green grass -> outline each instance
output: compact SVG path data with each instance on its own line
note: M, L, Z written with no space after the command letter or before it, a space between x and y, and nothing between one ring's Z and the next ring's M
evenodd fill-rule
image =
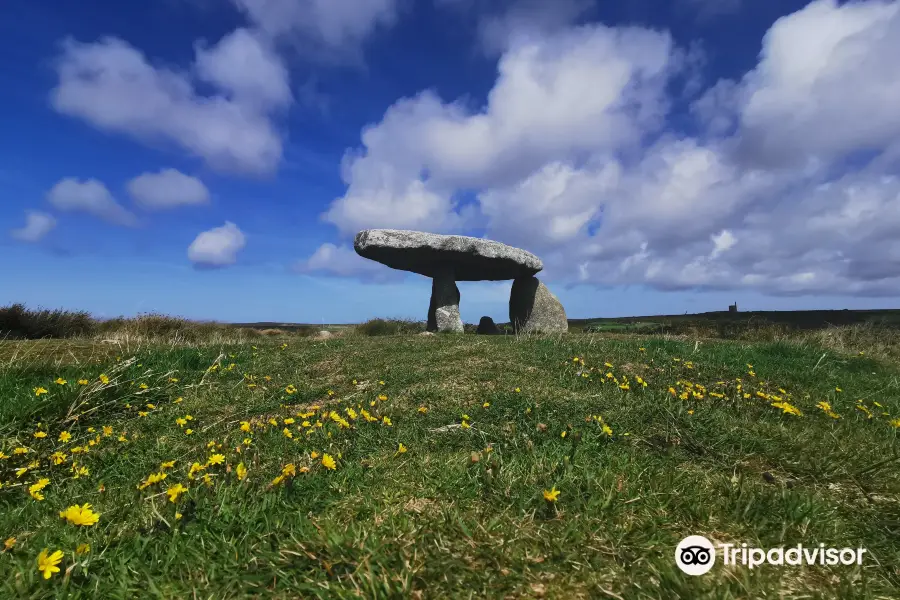
M900 479L897 458L900 376L895 364L811 344L712 342L621 336L570 335L561 338L448 336L407 335L313 339L261 339L233 345L144 345L132 348L82 341L0 343L0 451L0 540L15 536L15 546L0 555L0 598L182 597L455 598L505 597L600 598L897 597L900 592ZM863 566L728 568L720 564L702 578L683 575L673 563L674 547L687 534L765 547L808 545L867 547ZM58 511L87 501L102 515L96 526L76 527L59 518ZM35 567L43 548L64 551L60 572L45 581ZM171 459L177 461L165 480L138 491L137 485ZM216 452L226 459L188 479L188 469ZM782 397L803 414L786 414L755 392ZM42 476L50 479L42 501L33 500L26 488ZM275 487L269 484L289 462L299 471ZM189 489L173 504L164 492L177 482ZM329 453L338 467L328 471L310 452ZM555 486L561 493L555 505L545 501L541 492ZM833 420L816 405L826 400L841 418ZM353 428L342 428L327 415L337 411ZM47 459L55 450L67 454L60 466ZM36 460L40 463L18 478L15 470ZM74 479L72 460L90 471ZM327 413L301 418L315 404ZM249 470L243 482L235 474L240 462ZM90 553L74 555L81 543L90 543ZM64 429L73 435L68 443L56 441Z

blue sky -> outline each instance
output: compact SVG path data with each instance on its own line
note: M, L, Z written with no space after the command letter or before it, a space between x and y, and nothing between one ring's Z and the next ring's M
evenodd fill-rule
M0 24L0 90L0 302L87 310L106 317L152 311L222 321L356 322L375 316L425 318L430 280L397 274L352 253L352 234L363 228L392 227L488 237L529 249L546 263L542 278L560 298L571 318L724 310L733 300L746 310L895 307L900 293L900 115L900 64L900 7L894 1L642 0L597 3L584 0L157 0L130 5L102 0L31 2L12 0ZM463 319L506 319L509 282L461 284Z

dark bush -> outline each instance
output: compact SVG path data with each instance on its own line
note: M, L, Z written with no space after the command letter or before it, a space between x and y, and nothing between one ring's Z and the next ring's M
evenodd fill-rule
M96 331L97 323L86 311L49 310L45 309L29 310L22 304L18 303L10 306L0 307L0 338L21 339L61 338L91 335Z
M426 326L424 322L419 321L395 319L372 319L356 326L356 331L362 335L373 336L385 335L416 334L425 331Z

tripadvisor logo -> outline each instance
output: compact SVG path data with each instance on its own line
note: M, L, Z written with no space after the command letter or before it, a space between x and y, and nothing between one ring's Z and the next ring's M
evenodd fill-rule
M697 535L685 537L678 545L675 552L675 558L677 566L685 573L691 575L701 575L706 573L713 567L716 557L716 551L712 544L707 538Z
M716 547L704 536L693 535L684 538L675 549L675 560L678 567L685 573L691 575L701 575L707 573L715 563L718 550L725 565L742 565L751 569L764 564L798 566L803 564L812 565L861 565L866 548L826 548L824 544L820 544L816 547L805 547L801 544L789 548L779 547L766 550L761 548L750 547L746 544L720 544Z

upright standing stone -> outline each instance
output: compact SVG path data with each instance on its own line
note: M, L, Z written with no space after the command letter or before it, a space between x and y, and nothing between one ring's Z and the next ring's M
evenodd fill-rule
M432 292L427 321L427 331L433 331L463 333L463 325L459 311L460 293L451 272L447 271L436 272L432 279Z
M513 283L510 295L509 314L515 332L532 333L564 333L568 331L568 321L563 307L554 294L541 282L535 276L516 278Z

